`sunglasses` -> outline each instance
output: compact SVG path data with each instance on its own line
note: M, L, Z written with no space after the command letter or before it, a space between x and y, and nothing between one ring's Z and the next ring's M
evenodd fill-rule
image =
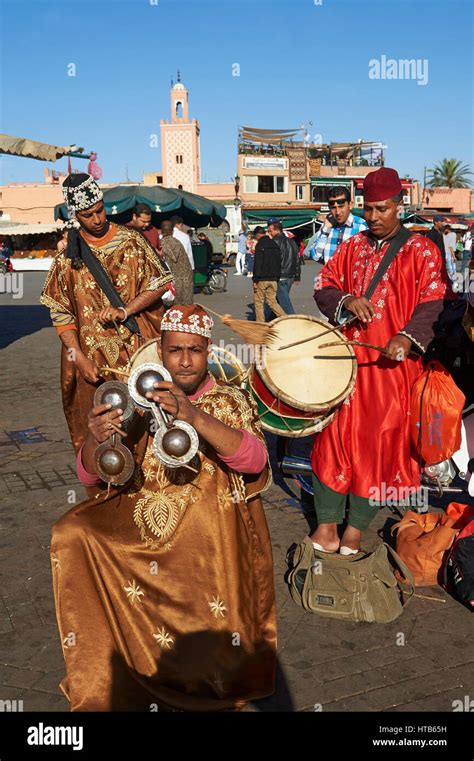
M340 207L342 207L347 203L349 202L344 199L340 200L330 201L328 203L329 208Z

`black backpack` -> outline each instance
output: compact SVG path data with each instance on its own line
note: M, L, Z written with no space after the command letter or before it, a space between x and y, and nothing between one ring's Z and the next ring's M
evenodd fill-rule
M451 594L474 611L474 519L473 517L460 533L453 546L443 569L443 587Z

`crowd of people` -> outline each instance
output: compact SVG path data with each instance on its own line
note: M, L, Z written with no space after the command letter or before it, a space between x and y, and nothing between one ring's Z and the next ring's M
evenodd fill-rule
M256 319L262 321L269 317L295 313L290 299L289 292L293 284L300 281L300 271L305 258L327 264L342 244L357 234L369 229L366 220L353 214L351 210L351 196L348 187L334 187L329 190L327 200L329 210L318 231L299 247L292 232L283 229L279 220L270 220L267 230L259 225L249 232L242 230L239 236L235 275L242 275L253 279ZM456 261L460 259L462 281L466 279L472 255L472 227L456 233L443 215L434 215L433 225L426 235L437 247L443 257L448 275L454 290L463 290L463 298L467 298L468 290L458 283ZM279 249L270 245L269 240L274 240ZM265 302L271 311L264 311Z
M91 498L70 510L54 525L51 551L56 609L67 672L61 686L74 711L149 710L152 703L162 710L239 710L250 700L270 695L275 687L276 625L271 543L260 496L272 478L266 444L255 405L245 390L215 380L207 370L213 320L201 306L192 304L193 249L180 217L162 222L160 231L153 229L149 207L137 206L128 227L107 221L102 192L91 176L71 175L62 187L74 224L47 277L40 301L51 309L51 318L62 345L61 381L64 410L76 456L77 474ZM329 194L330 213L307 250L325 262L313 294L319 311L335 326L350 320L344 336L357 344L358 382L333 419L314 439L312 462L316 528L310 538L317 553L358 554L364 534L380 507L370 497L374 484L413 489L420 488L419 464L409 446L410 389L423 370L423 359L446 304L456 300L447 272L444 243L453 257L454 239L435 225L433 235L410 234L400 222L402 187L397 171L384 167L369 174L364 181L364 220L353 218L346 191L337 188ZM199 455L190 467L168 468L157 458L150 415L137 412L126 426L123 409L97 403L95 393L106 372L121 380L142 340L160 340L161 361L171 380L154 383L145 396L175 418L194 427L199 439ZM295 313L289 291L300 280L301 250L277 220L269 220L268 230L258 225L250 238L242 231L237 274L244 274L244 257L250 252L257 321L265 322L265 304L277 317ZM135 461L134 477L114 488L106 487L97 465L97 451L118 429ZM171 290L175 301L166 310L166 299ZM471 245L467 234L462 246Z
M457 270L456 263L458 258L461 258L461 271L462 281L466 280L466 276L472 256L472 227L469 227L466 232L455 232L450 224L447 224L444 216L440 215L435 215L433 221L433 226L425 236L432 240L444 256L448 274L452 282L456 284L456 276ZM464 297L467 298L468 289L462 288Z
M301 279L302 252L292 233L285 232L280 221L276 219L270 219L266 230L262 226L258 226L251 232L240 231L235 275L253 278L256 320L265 321L265 304L267 304L272 313L278 316L295 313L290 296L290 291L294 283L299 283Z

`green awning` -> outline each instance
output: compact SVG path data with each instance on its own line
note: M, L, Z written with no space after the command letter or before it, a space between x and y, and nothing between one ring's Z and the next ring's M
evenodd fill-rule
M133 207L138 203L145 203L151 208L153 224L158 225L164 220L174 215L181 216L186 224L191 227L219 226L226 216L226 208L221 204L199 195L180 190L158 186L130 185L132 186L115 186L104 190L104 203L108 217L119 223L124 223L131 219ZM60 204L55 207L54 215L55 219L68 220L68 212L65 204Z
M315 209L245 209L242 211L243 221L249 224L255 225L260 224L265 226L270 218L275 218L279 220L284 228L287 229L311 223L318 218L318 211Z
M311 176L310 179L311 185L339 186L337 185L345 186L350 188L352 186L353 178L331 177Z

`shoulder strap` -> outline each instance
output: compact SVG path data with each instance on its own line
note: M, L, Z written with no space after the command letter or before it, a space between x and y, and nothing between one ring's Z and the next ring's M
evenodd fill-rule
M112 306L116 308L125 308L124 302L116 290L108 275L82 236L78 232L78 241L82 260L98 285L107 297ZM141 335L138 324L135 318L132 316L127 318L123 324L132 332L139 336Z
M414 579L412 574L405 563L395 551L388 543L385 543L386 548L393 559L395 563L401 571L404 577L409 583L408 598L404 601L402 596L402 606L406 605L413 596L415 591L414 586ZM407 593L407 591L403 589L403 585L397 579L397 583L401 591Z
M403 226L391 241L365 293L364 294L365 298L370 299L383 276L387 271L390 265L398 252L401 248L411 236L413 234Z

